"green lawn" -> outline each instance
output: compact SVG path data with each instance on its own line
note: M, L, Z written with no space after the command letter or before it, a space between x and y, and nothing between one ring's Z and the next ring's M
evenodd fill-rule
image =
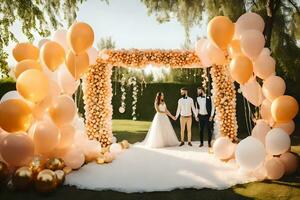
M290 176L287 176L278 181L268 181L249 183L250 184L237 185L231 188L224 190L203 189L199 190L191 189L180 189L169 192L134 193L133 194L129 194L112 191L100 191L80 190L73 187L65 186L61 187L51 194L45 195L41 195L37 193L32 189L22 192L10 191L6 189L0 189L0 200L5 200L28 199L32 200L41 199L70 199L74 200L81 199L87 200L92 199L94 200L99 199L147 199L151 200L156 199L156 200L175 199L186 199L190 200L194 199L213 200L234 200L249 199L272 200L300 200L300 171ZM147 132L151 122L126 120L113 120L113 131L118 140L126 139L132 143L143 140ZM199 140L197 126L193 126L193 140ZM292 146L292 150L300 155L300 146ZM178 135L179 130L178 126L175 125L175 130Z

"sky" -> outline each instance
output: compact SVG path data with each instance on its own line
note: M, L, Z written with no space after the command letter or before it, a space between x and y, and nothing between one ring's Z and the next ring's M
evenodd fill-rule
M155 16L148 16L146 6L138 0L110 0L108 4L99 0L89 0L78 6L79 10L77 14L77 21L82 21L91 25L95 33L95 40L94 45L95 47L100 38L111 36L115 42L117 48L134 48L147 49L151 48L168 49L179 49L184 42L185 36L183 26L174 19L169 22L161 24L157 22ZM193 27L191 31L191 37L192 41L195 41L196 37L206 35L206 22L196 27ZM19 42L27 42L26 38L21 31L21 25L18 21L12 28L13 33L15 33ZM16 43L11 43L6 49L10 55L8 64L12 66L16 64L11 54L12 50ZM34 33L35 38L34 43L36 46L42 38L36 33ZM67 29L66 24L63 28ZM52 30L53 33L56 30Z

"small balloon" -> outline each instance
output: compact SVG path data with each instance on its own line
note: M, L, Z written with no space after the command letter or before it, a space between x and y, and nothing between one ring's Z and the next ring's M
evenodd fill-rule
M213 149L214 155L218 158L223 160L228 159L234 154L235 146L228 137L220 137L218 138L217 138L213 145Z
M59 186L63 184L64 183L66 174L65 173L63 170L57 170L53 171L55 172L57 179L56 185Z
M286 89L286 85L284 80L281 77L277 76L269 76L263 83L262 90L265 97L270 101L272 101L278 97L284 94Z
M14 72L17 79L21 73L29 69L35 69L42 70L42 68L38 61L29 59L24 59L26 60L23 60L18 63L17 64L15 68L14 67Z
M242 51L249 59L254 60L258 57L263 49L265 44L265 40L264 36L261 32L254 30L247 30L242 33L240 40L241 49Z
M95 65L96 63L96 62L98 55L98 50L97 52L96 48L92 47L90 48L89 48L87 52L89 57L89 64L91 65Z
M283 123L291 121L297 114L299 109L299 106L297 100L293 97L286 95L282 95L284 96L280 96L273 101L271 107L271 112L272 116L276 122Z
M295 128L295 122L292 120L284 123L278 123L280 122L274 123L276 124L272 127L276 128L280 128L283 129L286 133L290 135L294 132Z
M24 100L20 94L15 90L11 90L13 91L10 91L4 94L1 99L0 103L2 103L6 101L11 99L15 99Z
M39 48L29 43L18 43L13 50L13 56L15 59L15 60L19 62L26 59L38 60L39 56Z
M237 38L240 38L243 32L249 30L256 30L260 32L263 32L264 28L264 22L263 18L259 15L258 14L249 12L250 13L246 13L240 16L235 24L235 34Z
M52 41L50 41L43 45L41 51L41 59L46 66L47 66L49 70L54 71L64 62L65 56L65 52L63 48L59 43Z
M264 54L260 54L257 59L256 58L253 64L253 70L256 76L257 76L262 79L266 79L272 75L276 74L275 73L275 61L271 56Z
M55 31L55 32L53 36L53 41L58 42L56 43L60 44L64 49L66 53L68 51L67 38L66 39L67 35L67 30L62 29Z
M285 169L285 174L287 174L288 175L293 173L297 171L299 164L299 159L295 154L288 152L285 153L280 156L280 160L283 164Z
M229 67L230 73L233 79L237 82L241 84L243 84L247 82L249 80L253 73L253 69L252 62L246 57L242 55L241 55L234 57L231 61Z
M78 169L84 164L85 158L84 153L79 148L71 147L63 157L63 159L65 162L66 166L71 168L74 169Z
M240 86L244 97L252 104L258 107L259 106L261 105L263 100L263 96L262 89L259 83L257 82L255 77L251 78L245 83L246 84Z
M65 166L65 165L64 161L60 158L51 158L47 160L45 164L45 168L48 169L53 170L51 171L62 170Z
M266 147L267 152L272 155L280 155L288 151L290 147L291 143L291 141L289 135L283 130L279 128L274 128L267 133L265 141Z
M72 75L68 70L64 64L63 67L62 65L58 71L58 82L61 89L63 93L70 95L73 95L74 93L77 89L79 85L79 81L76 81L74 77Z
M251 136L252 136L257 139L261 141L264 145L265 143L265 139L267 134L271 129L269 125L264 121L257 123L253 129L252 128Z
M47 193L51 192L56 188L57 184L57 178L55 172L52 172L54 171L48 169L44 169L39 173L35 182L35 187L37 191L43 193Z

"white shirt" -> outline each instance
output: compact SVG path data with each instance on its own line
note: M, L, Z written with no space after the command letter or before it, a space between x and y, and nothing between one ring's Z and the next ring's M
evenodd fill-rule
M192 111L194 114L194 116L197 116L197 113L195 108L194 105L193 99L189 97L185 98L180 98L178 101L178 105L176 114L176 118L178 118L179 115L186 117L188 116L192 116Z
M207 115L208 113L206 107L206 98L209 98L205 96L202 97L200 96L198 97L197 98L197 102L199 107L198 109L198 113L201 115ZM214 107L213 100L211 100L211 115L209 116L213 117L214 113L214 109L215 111Z

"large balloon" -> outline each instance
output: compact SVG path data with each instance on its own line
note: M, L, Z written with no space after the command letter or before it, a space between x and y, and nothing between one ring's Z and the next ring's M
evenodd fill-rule
M243 32L240 39L240 43L242 52L249 58L252 60L256 60L254 59L257 58L263 49L265 44L265 39L262 33L258 31L254 30L249 30Z
M263 32L264 28L264 22L263 18L259 15L255 13L246 13L240 16L235 24L235 35L237 38L241 38L240 37L244 31L251 30L256 30L260 32Z
M263 54L260 54L257 59L256 58L253 64L253 68L255 75L262 79L266 79L272 75L276 74L275 73L275 61L271 56Z
M272 103L271 108L271 112L272 116L276 122L287 122L291 120L297 115L299 108L297 100L293 97L286 95L276 98Z
M4 130L8 132L26 131L29 127L31 123L32 119L32 113L31 109L23 100L15 99L10 99L0 104L0 127Z
M229 55L233 58L233 57L241 54L240 40L233 40L229 43L228 47L228 51Z
M295 172L298 168L299 164L299 160L297 156L292 153L288 152L285 153L280 156L280 160L283 164L285 169L285 174L291 174Z
M10 134L8 135L1 141L0 146L0 152L2 156L2 157L9 165L14 166L23 166L29 163L34 153L34 146L33 142L29 136L25 133L13 133L15 134Z
M266 120L270 125L273 125L274 121L273 117L272 119L271 108L271 103L268 99L264 99L261 105L260 109L260 113L262 117L262 119Z
M96 48L92 47L90 48L89 48L87 52L89 57L89 64L91 65L95 65L96 63L96 62L98 55L98 50L97 52Z
M72 98L66 95L61 95L57 100L53 106L49 108L49 111L48 111L52 119L55 123L56 125L61 126L68 123L72 122L76 113L76 107L74 102Z
M207 28L208 38L216 45L223 50L227 48L227 46L231 41L233 37L234 33L234 25L231 20L227 17L223 16L217 16L210 20L210 21Z
M276 124L272 127L276 128L280 128L283 129L286 133L290 135L294 132L295 128L295 124L293 120L291 120L291 121L283 123L274 123Z
M65 52L62 46L56 42L50 41L43 45L42 49L41 50L41 58L43 62L51 71L55 71L64 61L65 57Z
M63 159L66 165L67 166L73 169L77 169L81 167L84 163L85 159L85 157L83 153L80 148L71 147L63 157Z
M267 175L268 179L275 180L280 179L284 174L284 166L282 162L281 162L279 158L274 157L266 161L265 166L267 173Z
M18 43L13 50L13 55L16 61L20 62L21 61L27 59L38 60L39 56L39 48L29 43Z
M81 22L76 22L72 24L72 26L68 29L67 36L67 40L68 44L71 48L74 53L78 54L82 53L92 46L94 41L94 34L93 30L88 24Z
M23 100L22 99L24 100L22 97L17 91L13 90L11 91L10 91L4 94L1 99L0 103L2 103L10 99L19 99Z
M265 143L265 138L267 134L271 129L269 125L264 121L259 121L252 130L252 131L251 135L262 142L264 145Z
M286 86L285 82L281 77L277 76L270 76L270 77L266 79L263 83L262 90L265 97L271 101L272 101L276 98L284 94L285 90L286 90Z
M20 61L16 66L14 69L14 72L17 79L19 75L23 72L29 69L37 69L41 70L42 69L41 66L38 61L29 59L25 59L25 60Z
M267 133L265 142L266 144L266 149L269 154L274 155L279 155L289 150L291 142L290 139L289 135L283 130L279 128L274 128Z
M252 104L256 106L260 106L263 100L263 96L261 87L259 83L258 83L254 77L252 78L250 78L245 84L240 86L244 97Z
M233 79L239 83L242 84L246 83L249 80L253 73L253 69L252 62L246 57L242 55L241 55L234 57L230 63L229 69L230 67L230 73Z
M35 124L33 139L35 144L36 150L37 152L42 154L49 153L56 148L59 143L60 139L60 133L58 128L49 120L44 120L46 121L40 121Z
M241 141L237 146L235 154L236 159L238 164L243 168L247 170L253 170L258 167L262 164L265 158L266 154L264 146L260 141L255 138L251 136L249 136Z
M196 53L200 59L201 61L202 68L206 68L212 66L212 64L213 64L208 55L207 48L206 49L208 42L209 44L209 40L205 39L201 38L203 39L198 40L196 44L196 48L195 49Z
M89 58L87 53L85 52L82 53L78 55L76 55L71 51L70 50L66 57L66 65L69 71L76 80L77 80L86 72L87 72L89 65Z
M58 71L58 82L60 87L65 94L71 95L75 92L79 85L79 81L76 81L75 79L65 66L61 66L59 70Z
M206 45L206 50L208 54L208 56L212 63L219 65L222 65L226 63L226 59L224 54L223 51L213 44L214 43L208 42Z
M60 132L61 136L59 144L57 147L57 149L66 149L70 147L72 145L74 137L75 132L75 128L71 125L69 124L67 124L60 127Z
M67 30L62 29L55 31L55 32L53 36L53 41L57 42L58 43L64 48L65 52L69 51L68 50L67 39Z
M228 159L234 154L235 146L228 137L221 137L217 138L213 145L213 151L215 156L220 159Z
M44 73L40 70L34 69L29 69L22 73L18 78L16 84L17 91L26 99L33 102L38 102L42 100L47 96L49 89L49 83L48 79Z

